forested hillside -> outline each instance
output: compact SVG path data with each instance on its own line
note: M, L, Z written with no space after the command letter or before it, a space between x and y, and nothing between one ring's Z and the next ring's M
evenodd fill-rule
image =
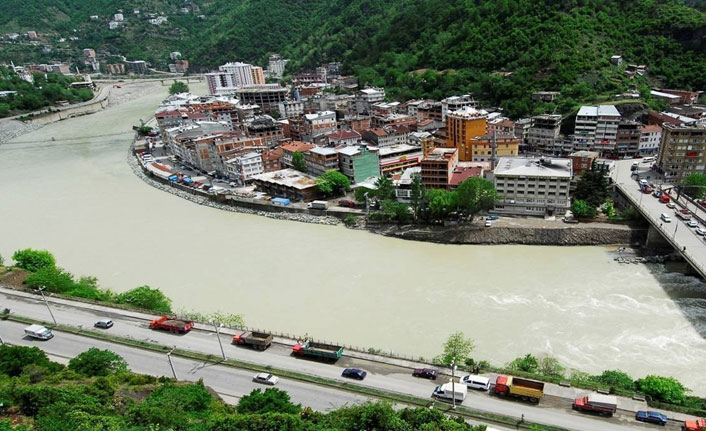
M37 0L30 2L7 0L0 2L0 32L34 29L40 32L50 30L66 35L75 28L82 39L75 48L89 46L151 61L157 65L165 64L168 51L179 50L198 69L211 68L226 61L241 60L264 65L268 53L278 52L292 59L292 71L302 70L326 61L343 61L347 71L358 75L362 82L386 86L392 97L441 97L457 91L472 91L487 103L504 106L512 116L534 111L529 95L536 90L562 90L561 106L539 107L564 110L578 102L606 97L634 86L644 91L649 84L696 89L706 88L706 13L690 6L703 7L703 0L310 0L195 0L199 12L182 15L178 10L184 3L178 0ZM622 70L610 64L609 57L620 53L628 63L647 64L650 80L627 81ZM169 15L169 24L155 27L132 15L132 9ZM127 23L123 29L108 31L105 20L119 8L124 9ZM101 22L89 21L89 15L101 15ZM0 50L0 60L7 60L7 50Z

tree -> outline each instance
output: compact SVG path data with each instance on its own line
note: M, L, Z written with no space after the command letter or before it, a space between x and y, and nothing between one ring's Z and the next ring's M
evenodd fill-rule
M442 189L432 189L427 191L425 195L430 215L435 220L442 220L448 217L450 213L456 210L456 193Z
M392 182L387 176L381 175L375 182L376 189L374 192L374 196L381 202L387 200L395 200L395 190L394 186Z
M539 362L537 358L530 354L526 354L524 357L520 357L515 359L507 365L511 370L527 372L528 373L536 373L539 368Z
M307 172L307 168L303 153L299 152L300 151L295 151L292 156L292 164L294 169L301 172L305 173Z
M450 365L454 360L457 364L464 363L469 358L471 353L475 347L473 340L467 337L461 332L455 332L449 336L443 346L443 353L434 360L444 365Z
M560 378L564 376L565 368L561 365L557 359L549 356L544 356L539 359L538 368L539 373L545 376L554 377L558 377Z
M69 361L68 368L78 373L88 376L105 376L118 372L127 370L127 363L120 355L108 350L102 350L95 348L91 348L81 353Z
M681 185L684 193L694 199L703 199L706 195L706 174L700 173L694 173L687 176L682 180Z
M578 218L594 218L596 215L596 211L595 207L592 207L585 201L577 199L574 199L571 206L571 210L574 216Z
M594 209L600 206L605 202L609 195L608 190L608 180L602 171L595 168L595 162L594 167L590 170L583 173L577 182L577 187L574 196L575 199L582 200Z
M267 388L264 392L259 389L255 389L248 395L242 397L237 406L238 413L243 414L262 414L272 412L278 412L283 413L296 414L301 411L301 406L293 404L288 393L276 388Z
M144 285L120 294L116 296L116 302L122 304L129 304L135 307L162 312L171 312L171 300L167 297L157 288L152 288L146 285Z
M646 377L636 381L636 385L637 389L647 395L649 395L656 400L674 404L682 404L686 399L686 393L687 389L678 381L674 378L649 375Z
M35 272L42 268L55 266L55 259L53 255L46 250L34 250L30 248L26 249L15 251L12 257L18 267L22 268L31 272Z
M169 88L169 94L172 94L185 93L189 92L189 88L187 84L183 82L179 81L175 81Z
M410 195L410 205L412 209L415 220L418 219L424 202L425 190L423 185L421 181L421 175L417 173L412 176L411 190Z
M382 202L381 210L386 217L390 219L395 220L400 223L404 223L408 222L411 216L408 205L396 201L392 199L387 199Z
M460 183L456 191L458 207L463 213L469 216L472 221L476 214L481 211L485 211L493 208L498 195L492 183L482 178L470 178Z
M42 350L37 347L13 346L5 344L0 345L0 372L11 377L19 376L27 365L35 365L53 369L62 368L57 364L53 364Z
M632 377L626 373L619 370L605 370L602 374L597 376L593 376L592 379L613 388L617 388L629 390L633 390L635 387L635 383Z
M335 195L341 195L350 189L350 182L348 178L337 170L329 170L315 180L319 191L328 196Z

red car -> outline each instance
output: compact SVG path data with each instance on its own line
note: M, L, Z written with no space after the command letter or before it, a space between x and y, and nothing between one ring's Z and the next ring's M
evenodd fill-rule
M414 370L412 375L415 377L425 378L430 379L435 381L438 376L438 371L434 369L426 368L419 368Z
M354 201L348 200L339 200L339 206L344 207L354 208L356 207L356 203Z

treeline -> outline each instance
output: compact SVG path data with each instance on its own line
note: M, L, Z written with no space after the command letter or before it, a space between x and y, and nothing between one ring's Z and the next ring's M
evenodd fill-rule
M13 91L17 94L11 94L0 98L0 118L34 110L53 105L59 101L65 101L71 103L89 101L93 96L91 90L71 88L71 84L76 79L57 74L43 74L37 73L33 75L34 83L27 82L11 72L8 68L0 66L0 91Z
M196 383L179 382L165 377L157 378L130 372L123 358L113 352L92 348L71 359L66 367L50 361L44 352L36 347L8 346L3 344L0 348L0 402L3 415L10 415L11 419L0 420L0 431L81 431L85 430L120 431L124 430L141 431L167 430L180 431L256 431L267 430L290 431L351 431L366 430L389 431L483 431L486 426L469 426L462 418L448 417L440 411L426 408L412 408L394 409L391 403L379 402L340 408L323 413L293 403L287 393L276 388L258 389L241 398L236 406L227 405L200 381Z

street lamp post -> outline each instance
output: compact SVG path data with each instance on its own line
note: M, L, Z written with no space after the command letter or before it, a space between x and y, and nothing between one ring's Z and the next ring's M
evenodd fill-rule
M178 379L173 363L171 358L171 354L173 350L172 348L172 351L167 352L167 358L172 372L175 379L179 380Z
M455 382L455 378L456 362L455 357L452 361L451 365L452 377L452 389L453 409L456 409L456 403Z
M224 362L226 359L226 355L222 344L222 340L220 338L220 334L218 325L217 325L215 320L212 322L215 329L220 348Z
M57 321L56 320L45 296L43 292L45 288L47 287L43 286L41 288L37 289L40 293L45 304L49 312L55 326L57 325Z

